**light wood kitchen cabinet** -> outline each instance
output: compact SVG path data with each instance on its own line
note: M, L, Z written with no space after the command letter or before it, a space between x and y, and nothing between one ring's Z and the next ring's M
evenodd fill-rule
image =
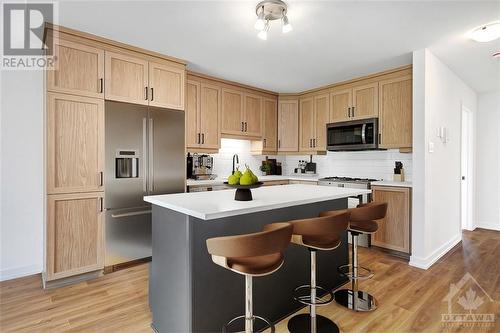
M299 146L299 102L296 98L292 100L280 100L278 104L278 152L298 152Z
M410 232L411 228L410 219L411 192L410 188L404 187L380 186L372 186L373 202L388 202L388 207L386 217L378 222L379 227L377 232L372 235L372 245L378 246L387 249L401 252L406 254L410 254Z
M408 75L379 82L379 144L380 148L408 148L412 147L412 75Z
M337 91L333 91L330 95L330 121L333 122L344 121L349 120L350 116L350 112L352 103L352 89L342 89Z
M147 105L164 108L184 110L185 96L185 70L181 68L171 65L167 62L161 63L152 61L135 54L124 54L107 51L105 53L105 99L136 104Z
M367 118L378 117L378 82L373 82L375 83L364 84L353 88L352 99L353 97L353 103L351 109L351 114L350 119L362 119Z
M243 93L239 91L223 88L222 91L222 98L221 127L221 133L233 135L243 135L244 128L243 113L244 109L243 100Z
M48 194L99 191L103 191L104 151L104 100L57 93L47 93L46 109L47 117L47 190Z
M90 193L65 194L49 195L47 199L48 203L48 212L46 237L47 243L46 266L46 280L48 281L99 270L104 268L104 233L103 192L92 192Z
M186 141L187 149L191 151L195 151L199 148L208 149L219 149L219 135L218 122L220 110L220 106L221 92L220 88L216 86L189 80L186 86L187 93L186 104Z
M330 103L330 98L329 94L322 94L300 100L299 115L299 152L309 152L326 151L326 125L329 121Z
M314 105L314 101L312 97L310 98L300 99L299 112L299 151L303 152L314 151L313 141L315 136L315 128Z
M244 96L244 114L243 118L244 126L244 134L248 136L258 137L262 137L262 97L253 94L245 93Z
M218 121L220 112L221 98L221 90L216 86L203 83L201 85L200 125L201 141L201 148L209 148L218 149L220 146Z
M329 122L330 99L328 94L322 94L314 97L314 109L315 131L315 135L313 144L316 151L326 151L326 126Z
M263 101L263 131L262 150L265 152L276 152L278 147L277 144L277 135L278 125L277 123L278 119L277 112L278 114L277 100L275 99L265 98Z
M149 105L148 76L148 61L137 56L106 51L105 54L105 99L144 105Z
M220 133L242 138L251 137L262 137L262 97L257 95L235 90L223 88L222 93L221 131Z
M199 148L199 143L201 139L200 128L200 124L201 92L201 85L199 82L193 81L188 80L186 84L186 100L185 111L186 133L186 145L188 150L194 148Z
M154 62L149 62L149 86L150 92L149 97L150 101L148 105L153 106L174 109L184 110L184 100L185 70L165 64L161 64Z
M60 38L54 40L54 47L53 51L55 62L55 69L46 71L47 77L47 90L56 92L69 93L87 97L104 98L104 50L86 45L66 40Z

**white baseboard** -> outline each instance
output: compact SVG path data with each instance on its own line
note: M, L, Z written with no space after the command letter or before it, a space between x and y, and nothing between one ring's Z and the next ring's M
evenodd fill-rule
M42 272L42 267L38 265L27 265L29 266L25 266L8 269L2 270L0 272L0 281L4 281L21 277L37 274Z
M415 267L427 270L429 268L438 260L448 252L456 245L461 242L462 238L461 239L461 234L459 234L441 246L428 256L424 258L412 256L410 258L409 265Z
M500 231L500 222L495 223L493 222L477 221L476 223L476 227L479 228L487 229L492 230Z

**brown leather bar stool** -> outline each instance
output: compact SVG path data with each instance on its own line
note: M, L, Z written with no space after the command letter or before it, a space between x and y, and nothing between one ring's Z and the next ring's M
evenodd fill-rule
M310 284L297 287L294 291L294 299L305 305L309 305L310 314L300 314L291 318L288 323L288 330L293 333L298 332L328 332L330 333L339 332L339 328L334 322L327 318L316 314L316 306L326 305L333 301L333 293L321 287L316 285L316 253L318 250L327 251L336 249L341 244L341 234L347 230L350 212L340 212L337 214L331 214L325 217L321 217L291 221L293 229L292 243L306 247L310 252ZM306 288L310 291L308 295L299 296L300 292ZM318 291L325 294L322 298L317 295Z
M385 217L387 209L387 203L370 202L372 203L358 205L358 207L350 210L350 219L348 231L350 232L352 239L352 263L348 265L343 265L338 268L340 273L348 277L351 282L351 289L345 289L337 290L334 294L334 298L337 303L345 307L355 311L371 311L375 310L377 306L377 302L373 296L366 292L358 290L358 280L368 279L373 276L373 272L369 269L358 265L358 254L357 250L358 238L359 234L374 234L378 229L378 224L376 221ZM331 211L320 214L323 216L327 216L331 214L338 214L338 211Z
M275 330L274 325L267 319L253 314L252 299L252 278L258 276L263 276L271 274L278 270L282 265L284 261L284 252L290 242L293 228L291 224L287 223L274 223L265 226L262 232L242 235L212 238L206 240L208 251L212 257L213 262L229 270L245 276L245 315L239 316L230 320L227 324L223 325L222 331L226 332L227 328L238 320L245 319L245 332L249 333L253 332L253 324L255 319L261 320L270 326L272 333Z

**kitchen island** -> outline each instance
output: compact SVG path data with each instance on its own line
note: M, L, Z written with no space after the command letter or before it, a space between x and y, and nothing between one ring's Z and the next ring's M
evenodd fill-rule
M153 318L152 327L158 332L215 332L221 330L222 325L234 317L244 314L245 309L244 298L244 277L214 264L206 248L206 239L221 236L259 232L265 224L319 216L322 211L347 208L347 197L369 194L369 190L307 185L284 185L259 188L252 190L254 201L234 201L234 190L171 194L144 197L145 201L153 204L152 229L153 252L150 273L150 305ZM303 248L291 244L285 254L285 263L278 271L268 276L255 278L253 287L254 313L276 322L301 308L301 304L293 300L292 292L295 287L309 282L309 253ZM318 269L317 278L318 284L328 289L334 289L348 281L337 274L337 267L348 263L347 237L345 233L341 247L333 251L319 251L317 258Z

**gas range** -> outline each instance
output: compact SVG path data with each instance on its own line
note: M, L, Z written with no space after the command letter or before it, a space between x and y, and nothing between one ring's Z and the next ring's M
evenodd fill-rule
M354 187L358 188L370 188L370 183L374 181L377 181L377 179L365 178L340 177L339 177L326 177L319 179L318 185L330 185L339 186L338 184L348 184L352 186L340 186L341 187L353 187L352 185L359 185Z

